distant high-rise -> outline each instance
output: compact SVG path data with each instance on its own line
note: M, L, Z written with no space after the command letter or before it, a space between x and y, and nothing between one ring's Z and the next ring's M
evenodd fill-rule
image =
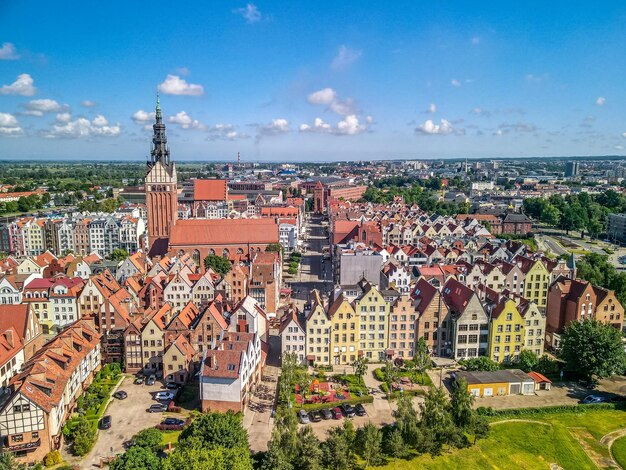
M567 162L565 168L565 177L574 177L578 175L579 167L579 163L577 162Z
M167 144L167 139L161 111L159 98L157 95L156 114L156 121L153 127L152 145L150 159L147 163L145 183L147 214L148 218L148 238L151 255L162 255L167 252L170 233L177 217L177 178L175 165L170 159L170 150Z

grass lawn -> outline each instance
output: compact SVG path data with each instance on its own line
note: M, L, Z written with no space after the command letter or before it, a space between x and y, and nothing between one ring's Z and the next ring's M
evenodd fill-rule
M412 460L396 460L388 462L386 466L376 468L392 470L435 469L441 468L452 469L466 469L470 468L491 469L519 468L524 469L548 469L553 462L565 469L593 469L597 468L585 451L583 447L600 456L608 456L608 449L600 444L599 439L604 435L614 430L626 427L626 412L617 410L598 410L585 413L565 413L538 415L528 418L542 423L522 422L494 422L489 437L466 449L454 450L435 457L424 455L418 456ZM613 444L613 453L617 461L626 465L626 438L621 438Z
M165 447L166 446L171 443L172 444L176 444L182 431L162 431L163 438L162 439L162 443Z
M623 437L616 440L613 444L611 448L612 453L614 458L617 462L622 468L626 468L626 437Z

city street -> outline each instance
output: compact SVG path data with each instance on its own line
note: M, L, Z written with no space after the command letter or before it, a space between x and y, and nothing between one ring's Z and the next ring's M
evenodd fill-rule
M327 226L322 225L323 217L311 215L306 220L304 225L306 236L306 249L303 254L300 270L299 274L291 280L289 282L292 289L292 298L301 309L307 301L309 292L314 289L318 289L323 293L328 293L332 288L332 271L330 259L324 259L323 252L324 248L330 249L327 228Z

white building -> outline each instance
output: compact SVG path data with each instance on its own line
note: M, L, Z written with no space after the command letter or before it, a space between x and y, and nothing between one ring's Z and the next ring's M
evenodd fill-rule
M281 339L281 352L283 355L287 353L296 354L300 364L304 364L306 360L306 332L304 324L299 317L297 309L294 307L286 311L281 320L279 332Z

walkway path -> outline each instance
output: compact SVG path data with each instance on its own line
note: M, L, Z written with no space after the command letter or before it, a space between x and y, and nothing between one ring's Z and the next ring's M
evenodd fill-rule
M615 459L612 452L612 446L615 441L620 438L626 436L626 428L622 428L607 434L601 438L600 443L607 446L609 450L610 456L615 467L619 468L623 468Z

